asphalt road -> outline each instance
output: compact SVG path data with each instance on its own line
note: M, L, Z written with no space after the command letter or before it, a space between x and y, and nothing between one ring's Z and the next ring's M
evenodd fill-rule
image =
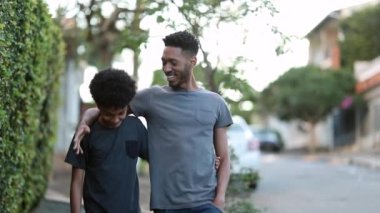
M288 155L264 154L262 157L262 164L260 173L262 178L257 189L252 195L252 202L264 213L367 213L376 213L380 212L380 170L377 170L349 165L334 158L321 158L317 156L309 155Z

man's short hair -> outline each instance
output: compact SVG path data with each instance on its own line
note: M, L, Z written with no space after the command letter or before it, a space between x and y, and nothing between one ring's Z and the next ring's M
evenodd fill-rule
M197 55L199 48L199 43L196 37L192 34L187 31L181 31L168 35L164 38L163 39L165 46L169 46L182 48L182 50L191 53L191 55Z
M89 86L91 94L95 102L99 106L109 108L123 108L127 106L132 99L136 93L136 85L135 80L130 77L124 70L115 69L111 68L107 68L97 73L92 80Z

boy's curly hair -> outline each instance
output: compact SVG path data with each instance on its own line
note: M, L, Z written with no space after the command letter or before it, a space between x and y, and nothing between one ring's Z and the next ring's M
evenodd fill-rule
M117 69L109 68L101 71L96 74L92 80L89 86L91 94L95 102L99 106L109 108L123 108L127 106L132 99L136 93L136 85L135 80L130 77L125 71Z
M196 37L192 34L187 31L181 31L168 35L164 38L163 39L165 46L169 46L182 48L182 50L191 53L191 55L197 55L199 48L199 43Z

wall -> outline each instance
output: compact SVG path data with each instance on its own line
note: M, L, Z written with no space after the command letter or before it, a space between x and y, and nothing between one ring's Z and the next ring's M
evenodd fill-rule
M303 148L307 147L307 145L310 139L310 135L308 131L308 126L304 122L298 121L285 122L280 120L275 117L269 117L267 125L271 128L278 130L284 139L285 149L296 149ZM319 148L323 147L324 148L330 149L333 147L333 143L332 120L330 115L326 120L318 123L316 129L317 140L318 142L317 147Z

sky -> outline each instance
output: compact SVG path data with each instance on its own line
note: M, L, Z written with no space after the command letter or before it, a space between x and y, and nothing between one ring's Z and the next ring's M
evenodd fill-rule
M242 26L232 25L227 25L217 29L210 29L205 39L205 45L210 51L211 57L218 58L221 65L226 66L230 65L235 57L239 55L244 56L249 61L239 67L243 72L243 75L255 90L262 91L271 82L275 80L286 71L293 67L297 67L306 65L308 60L308 41L302 38L331 12L335 10L367 2L370 0L271 0L279 12L273 18L266 15L258 17L246 17ZM152 79L152 71L161 68L161 62L160 58L163 48L162 38L166 35L172 32L156 24L152 25L149 21L145 21L142 25L150 30L151 36L146 46L142 51L142 63L139 71L140 79L138 83L138 89L149 87ZM281 32L294 37L287 47L289 51L281 56L277 56L274 50L279 42L278 37L274 36L268 29L268 23L278 27ZM131 74L131 53L128 51L123 51L116 61L113 66L124 69ZM52 15L57 5L57 0L45 0L48 4ZM59 1L62 5L73 3L74 1L64 0ZM243 38L245 34L246 39L244 43L239 38Z

